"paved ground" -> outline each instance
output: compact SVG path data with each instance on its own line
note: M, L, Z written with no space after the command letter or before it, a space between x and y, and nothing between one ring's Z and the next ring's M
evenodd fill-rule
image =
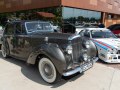
M99 60L97 63L102 64L106 66L115 68L120 70L120 64L110 64L103 62Z
M120 70L116 69L101 64L104 64L102 63L96 63L93 68L85 72L84 75L81 75L79 74L69 78L70 79L63 79L59 82L57 84L51 85L44 82L39 75L38 71L37 70L36 66L29 66L25 64L25 62L11 58L5 59L4 60L1 56L1 52L0 55L0 90L54 90L52 89L59 90L119 90L120 88Z

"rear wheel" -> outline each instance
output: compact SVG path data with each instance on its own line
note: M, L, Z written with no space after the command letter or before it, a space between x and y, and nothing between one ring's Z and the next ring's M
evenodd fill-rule
M44 81L46 81L48 83L55 83L55 82L59 80L57 79L61 79L57 77L61 77L60 76L56 69L54 65L50 60L51 59L45 58L41 58L43 59L39 60L38 66L40 74Z
M5 58L7 58L7 54L4 46L3 43L1 47L2 56Z

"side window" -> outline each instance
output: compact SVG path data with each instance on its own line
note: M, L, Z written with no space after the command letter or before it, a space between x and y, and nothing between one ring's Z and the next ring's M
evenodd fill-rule
M88 31L87 30L84 34L84 36L90 38L90 32Z
M16 25L14 26L16 26L15 30L15 34L20 35L25 34L25 30L23 29L21 23L16 23Z
M14 33L14 25L12 24L7 24L5 30L4 34L9 35L15 34Z
M25 25L20 26L23 28L21 28L22 30L22 34L26 34L27 33L26 30Z
M16 25L15 30L15 34L20 35L18 34L22 34L21 25L20 23L16 23L15 27Z

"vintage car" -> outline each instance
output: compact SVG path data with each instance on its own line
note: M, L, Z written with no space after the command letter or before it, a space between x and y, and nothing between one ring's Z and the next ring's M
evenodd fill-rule
M76 33L82 36L87 37L94 42L98 50L98 55L99 59L105 61L103 62L112 63L120 63L120 39L115 36L109 29L103 28L87 28L83 30L82 30L79 32Z
M13 22L9 22L6 26L3 34L2 41L3 41L2 48L2 53L3 57L11 56L18 59L26 61L29 64L34 64L38 63L38 67L40 74L44 81L45 81L48 83L54 83L62 77L60 76L69 76L74 74L80 72L80 73L85 71L92 67L94 62L98 59L96 56L97 52L96 48L93 42L92 41L85 38L80 37L80 35L76 35L59 33L54 32L54 31L51 27L50 23L49 22L37 21L15 21Z

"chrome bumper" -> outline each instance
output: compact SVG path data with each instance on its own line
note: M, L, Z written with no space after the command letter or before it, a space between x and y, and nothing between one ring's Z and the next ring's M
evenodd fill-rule
M70 76L78 72L82 73L83 72L87 70L93 66L93 63L94 63L99 59L97 58L96 58L92 61L94 62L89 63L88 63L84 65L82 65L70 71L63 73L63 76Z

